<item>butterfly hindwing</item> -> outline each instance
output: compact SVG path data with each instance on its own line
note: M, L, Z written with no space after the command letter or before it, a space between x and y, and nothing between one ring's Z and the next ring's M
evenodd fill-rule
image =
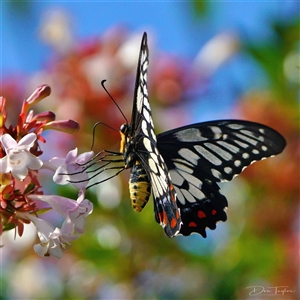
M164 230L168 237L173 237L179 233L181 222L180 212L177 205L176 194L173 184L172 184L168 170L163 158L157 149L156 142L148 141L146 137L139 141L144 144L139 147L140 151L138 155L143 166L150 179L154 201L155 220L164 228Z

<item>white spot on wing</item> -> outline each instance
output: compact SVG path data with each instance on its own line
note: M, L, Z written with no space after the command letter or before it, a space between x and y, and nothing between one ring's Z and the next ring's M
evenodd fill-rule
M238 140L233 141L241 147L244 148L248 148L249 146L249 145Z
M153 159L156 164L160 163L158 162L158 158L156 154L152 152L151 151L150 155L152 159Z
M194 146L194 147L198 152L200 154L206 159L214 165L221 165L222 163L222 161L220 159L210 152L203 147L199 145Z
M178 174L175 170L170 170L170 172L171 180L174 185L181 186L183 184L184 180L184 178Z
M233 145L228 143L228 142L223 141L219 140L221 141L217 141L217 143L227 149L233 153L237 153L239 152L239 148Z
M224 170L227 174L231 174L232 172L232 168L229 167L225 167Z
M202 136L200 131L198 129L194 128L189 128L177 132L174 134L179 141L182 142L195 142L206 141L207 139L207 138Z
M196 177L181 170L178 170L178 174L179 172L180 174L186 181L195 186L198 188L201 188L202 186L202 181L200 180Z
M183 148L178 151L178 153L179 155L196 166L197 164L198 166L198 161L200 158L198 155L189 149L187 148Z
M261 148L263 151L267 151L269 149L264 145L262 145Z
M175 167L180 170L184 170L183 171L191 174L193 173L193 169L188 167L187 165L186 167L186 165L175 162L174 163Z
M264 141L264 137L260 135L261 136L259 136L253 132L252 132L248 130L240 130L242 131L239 131L245 135L249 136L255 139L260 141Z
M222 175L219 171L215 169L211 169L211 172L214 177L221 180L222 179Z
M244 128L244 126L240 124L228 124L227 127L235 130L240 130L238 129Z
M159 180L159 176L151 176L151 181L157 190L158 192L158 194L162 195L163 193L162 185L161 184ZM154 188L153 190L155 190Z
M185 205L186 203L185 199L182 193L180 188L179 188L175 185L174 187L177 195L177 199L179 200L182 205Z
M145 96L144 98L144 105L150 112L150 105L148 100ZM144 93L147 95L148 95L148 93ZM146 92L148 91L146 90L145 90Z
M151 170L152 171L156 173L158 172L158 170L156 164L152 158L149 158L148 161L149 166Z
M224 150L216 145L211 143L205 143L206 146L211 150L217 154L223 158L221 159L228 160L226 161L232 160L232 155L228 152Z
M198 188L193 185L189 185L189 192L195 197L200 200L201 199L202 199L206 198L203 192Z
M141 88L139 85L137 92L137 109L141 114L142 110L144 97L142 91L141 92Z
M245 152L245 153L242 154L242 156L244 159L248 159L250 156L249 154Z
M148 138L144 138L143 141L145 148L150 152L152 152L152 148L150 140Z
M158 140L157 139L155 134L152 128L151 127L150 133L151 131L151 135L154 141Z
M217 139L221 137L222 135L222 131L220 127L214 126L210 126L209 128L211 129L214 134L214 138Z
M150 115L148 110L146 109L143 110L143 115L147 122L149 123L150 121Z
M241 139L247 142L248 143L253 145L256 146L258 142L255 140L247 136L245 136L239 133L236 133L236 136Z
M141 126L142 130L144 134L144 135L148 136L148 131L147 122L144 120L143 119Z
M236 167L240 167L241 165L241 161L240 160L236 160L235 159L234 164Z
M180 164L184 164L191 167L192 168L194 168L194 165L186 160L178 158L174 158L176 159L173 159L174 164L175 162Z
M191 203L197 202L196 201L196 200L187 190L183 189L181 189L181 191L183 195L186 199L187 200Z

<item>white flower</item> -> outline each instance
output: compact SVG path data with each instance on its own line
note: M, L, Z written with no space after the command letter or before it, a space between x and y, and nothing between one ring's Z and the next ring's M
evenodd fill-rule
M35 246L35 251L40 255L44 256L51 255L59 258L62 257L62 252L70 242L79 238L84 231L85 219L93 210L93 204L88 200L84 199L84 194L80 191L78 201L55 195L30 195L27 197L34 201L39 200L47 203L58 213L65 218L61 228L55 228L50 224L38 218L31 216L30 219L36 226L41 243Z
M39 158L30 153L30 149L34 144L37 137L35 133L30 133L25 136L17 143L9 134L5 134L0 137L0 141L2 144L2 146L7 155L0 159L0 173L6 173L11 172L14 178L22 181L26 177L28 173L28 169L35 170L40 169L43 163Z
M41 243L34 246L34 251L41 256L53 256L57 258L62 258L63 254L63 250L67 247L60 239L61 234L61 230L59 228L55 228L49 223L37 217L30 215L28 218L35 224L40 242Z
M91 158L94 155L94 151L87 152L80 154L77 158L77 148L70 151L65 158L61 158L53 157L48 163L53 165L56 169L53 179L57 184L64 185L70 183L80 189L84 189L88 183L88 176L85 170L85 165Z

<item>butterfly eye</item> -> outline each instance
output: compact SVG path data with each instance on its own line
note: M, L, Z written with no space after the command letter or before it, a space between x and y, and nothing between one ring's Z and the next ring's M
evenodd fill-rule
M127 133L129 128L128 124L124 123L126 124L122 124L120 128L121 134L122 132L125 136Z

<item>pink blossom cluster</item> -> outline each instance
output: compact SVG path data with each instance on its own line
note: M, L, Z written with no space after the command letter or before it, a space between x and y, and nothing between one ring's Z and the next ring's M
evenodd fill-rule
M13 228L20 237L24 231L24 224L34 223L40 243L34 246L35 252L42 256L53 256L59 258L63 257L63 250L74 240L78 239L84 232L85 218L93 211L93 204L84 197L89 177L85 171L85 164L94 156L92 151L77 155L77 148L70 151L65 158L53 157L47 160L43 160L43 153L39 143L45 143L46 139L42 135L45 130L54 130L72 134L79 129L79 124L72 120L55 120L55 114L50 111L34 114L32 106L50 95L51 90L49 86L43 85L36 89L30 97L23 101L23 105L16 126L8 125L8 116L5 105L7 100L3 97L0 98L0 226L0 234ZM55 183L60 185L73 184L78 190L78 196L76 200L56 195L44 195L39 173L43 168L51 172ZM59 214L64 220L60 228L43 219L44 214L51 210Z

